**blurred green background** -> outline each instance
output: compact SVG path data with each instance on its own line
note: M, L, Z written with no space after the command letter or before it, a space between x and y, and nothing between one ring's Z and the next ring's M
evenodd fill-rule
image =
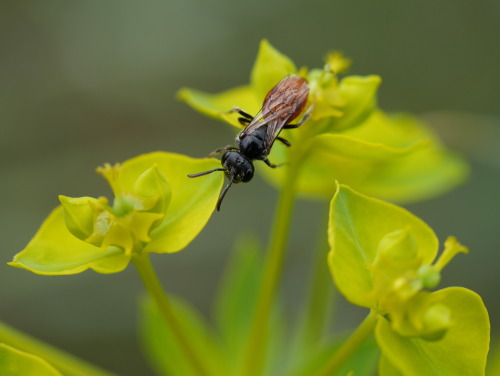
M406 206L434 228L442 242L451 233L471 249L470 255L457 257L445 271L442 286L463 285L481 294L489 310L494 334L500 335L499 267L500 185L500 2L495 0L371 1L288 0L235 2L227 0L115 1L5 1L0 1L0 171L1 175L0 252L1 320L122 375L150 375L136 339L137 299L144 290L133 268L115 275L99 275L93 272L61 277L42 277L4 265L28 242L50 210L58 204L57 195L80 196L110 195L107 183L93 171L101 163L121 161L148 151L167 150L199 157L232 141L234 132L222 123L203 117L175 99L175 92L184 85L214 93L247 82L260 39L265 37L299 66L320 67L326 51L337 49L354 59L352 74L380 74L384 80L379 92L379 105L387 111L409 111L423 116L433 125L448 146L463 154L473 167L469 181L448 194L426 202ZM167 289L191 302L208 316L216 285L237 237L251 231L267 241L277 193L258 177L250 184L234 187L225 200L223 210L215 214L202 234L183 252L152 258ZM307 273L325 211L325 203L300 201L297 206L286 273L283 283L288 315L293 318L305 288ZM366 312L343 303L340 307L338 330L356 326Z

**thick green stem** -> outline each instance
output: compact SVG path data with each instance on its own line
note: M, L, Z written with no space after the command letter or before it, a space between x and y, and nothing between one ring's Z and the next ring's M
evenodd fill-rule
M110 376L114 374L100 369L99 368L63 351L25 334L16 330L3 323L0 323L0 342L4 343L17 349L40 357L48 362L63 374L69 376Z
M196 375L203 376L211 375L201 361L196 352L189 337L183 331L176 317L171 304L151 264L148 253L143 252L132 259L146 288L163 316L170 331L175 338L178 344L191 364Z
M378 315L375 311L371 311L369 315L365 319L356 330L347 340L335 353L331 359L321 371L315 376L330 376L339 370L340 368L369 337L373 332L378 319Z
M255 376L260 374L263 366L265 352L269 318L282 272L285 256L285 252L292 219L295 197L295 185L297 177L298 166L291 161L287 169L287 174L279 199L272 235L265 265L261 288L256 305L253 318L244 366L241 375Z

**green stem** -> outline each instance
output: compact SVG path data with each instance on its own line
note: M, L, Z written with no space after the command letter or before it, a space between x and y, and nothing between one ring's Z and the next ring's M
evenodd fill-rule
M246 356L241 374L252 376L259 375L263 366L268 325L269 318L283 268L286 247L291 224L295 198L295 187L299 166L291 161L287 169L287 173L279 199L270 244L265 263L261 288L258 296L253 318L247 350ZM299 161L296 157L294 161Z
M40 357L47 361L64 375L73 376L110 376L114 374L103 370L76 357L21 332L5 324L0 322L0 342L4 343L17 349Z
M210 374L196 352L189 337L185 333L181 327L176 317L171 304L166 294L163 289L150 261L148 253L143 252L132 259L135 266L146 288L162 314L169 329L192 366L196 373L196 375L207 376Z
M339 370L341 366L345 363L373 332L378 319L378 315L375 311L371 311L369 314L356 330L339 349L338 349L330 360L316 376L330 376Z

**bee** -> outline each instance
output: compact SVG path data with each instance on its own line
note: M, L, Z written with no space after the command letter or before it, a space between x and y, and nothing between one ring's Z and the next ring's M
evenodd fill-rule
M280 136L280 130L296 128L303 124L309 117L310 111L309 109L300 122L294 124L290 123L301 114L306 105L309 92L309 87L305 79L290 73L277 83L268 93L265 98L261 109L255 117L249 114L238 107L233 107L228 113L237 112L240 116L237 120L245 127L236 137L236 146L230 145L212 152L210 156L222 154L221 161L223 167L187 176L191 178L203 176L218 171L223 171L229 180L229 182L220 193L216 208L219 212L222 201L232 184L249 182L253 178L254 172L253 160L261 160L272 168L279 166L270 162L267 158L275 141L278 140L287 146L291 146L290 142Z

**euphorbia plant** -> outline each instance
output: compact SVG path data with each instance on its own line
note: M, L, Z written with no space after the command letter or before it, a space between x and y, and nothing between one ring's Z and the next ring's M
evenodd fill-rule
M381 374L435 375L477 375L484 373L489 341L489 322L487 312L479 296L466 288L452 287L428 292L439 284L441 271L457 253L469 251L452 236L445 241L444 250L436 261L438 242L434 233L425 223L401 208L357 193L345 186L339 186L330 206L329 240L331 248L328 258L330 270L338 288L347 299L354 304L369 308L371 312L358 331L349 341L353 342L360 337L368 335L375 329L376 338L382 354L379 370ZM341 359L337 354L325 368L324 375L329 375Z
M378 199L402 202L421 200L446 191L464 179L467 168L464 162L446 149L428 127L412 116L387 114L377 106L376 93L381 80L376 76L344 76L350 61L337 53L329 54L322 69L297 69L291 60L263 41L248 84L214 96L190 89L180 90L179 97L201 112L241 128L236 116L227 112L235 105L252 114L257 113L267 92L285 75L292 73L305 77L310 87L311 118L298 129L284 131L293 146L288 148L275 143L270 160L286 164L278 169L256 166L280 192L272 234L264 259L256 242L241 244L224 278L214 306L214 325L209 324L185 302L164 293L148 259L148 253L170 253L183 249L202 229L214 209L223 178L220 173L193 180L187 174L217 168L216 159L195 159L168 153L154 153L137 157L116 166L106 165L98 170L110 183L116 198L111 202L104 198L71 198L60 196L61 206L50 215L33 239L11 264L41 274L74 274L90 268L101 273L119 272L133 261L153 300L143 300L141 324L147 354L158 373L168 375L303 375L370 374L380 353L379 371L381 375L428 375L483 374L489 341L489 323L486 310L479 296L467 289L455 287L432 291L439 283L441 270L458 253L467 250L453 238L447 239L443 253L436 259L438 242L434 233L425 223L403 209ZM284 263L296 195L331 202L328 228L321 232L329 239L328 267L339 290L351 303L371 309L367 318L349 338L333 336L324 330L328 321L331 279L327 278L327 257L320 246L309 299L305 300L299 323L290 327L278 302L277 291ZM61 353L43 353L40 346L29 346L30 339L13 341L12 346L43 358L64 374L80 374L82 364ZM105 374L88 366L84 374ZM0 329L0 339L9 337Z

